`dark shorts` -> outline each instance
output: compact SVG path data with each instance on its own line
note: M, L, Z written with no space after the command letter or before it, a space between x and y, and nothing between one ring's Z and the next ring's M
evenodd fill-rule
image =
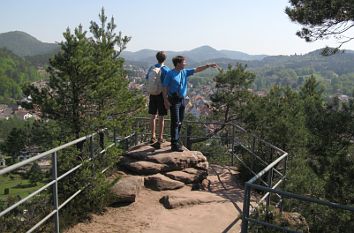
M149 106L148 113L154 115L158 114L159 116L163 116L167 115L167 111L164 106L163 96L162 93L159 95L150 95L149 98Z

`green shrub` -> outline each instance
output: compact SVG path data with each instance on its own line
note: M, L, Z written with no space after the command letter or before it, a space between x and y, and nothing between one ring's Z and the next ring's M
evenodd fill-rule
M5 188L4 191L4 195L9 195L10 191L9 188Z

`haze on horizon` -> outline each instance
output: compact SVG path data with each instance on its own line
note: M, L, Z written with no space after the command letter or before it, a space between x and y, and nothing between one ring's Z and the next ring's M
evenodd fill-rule
M43 42L59 42L63 40L62 34L68 26L71 30L81 24L87 31L91 20L98 21L98 14L103 6L109 19L113 15L117 24L117 32L122 31L123 35L132 36L132 40L128 43L127 51L137 51L143 49L178 51L184 51L207 45L219 50L223 49L244 52L250 54L281 55L302 54L327 46L335 46L339 45L333 40L327 40L307 43L294 34L302 27L290 21L284 10L289 5L288 0L275 0L271 1L253 0L246 1L224 0L200 0L196 1L184 0L174 1L152 0L148 1L130 0L106 0L90 1L78 0L74 1L64 0L58 1L38 0L34 1L18 0L4 0L0 12L0 33L11 31L23 31L30 34ZM354 41L343 45L342 49L354 50Z

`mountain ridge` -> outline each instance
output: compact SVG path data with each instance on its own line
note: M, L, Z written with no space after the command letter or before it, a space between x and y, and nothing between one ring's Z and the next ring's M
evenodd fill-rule
M177 55L182 55L187 58L188 66L191 67L209 62L215 62L226 68L228 64L245 63L250 67L258 67L266 65L273 65L290 67L308 66L311 62L312 66L317 66L321 63L323 67L326 62L327 70L329 66L340 73L347 71L354 72L354 69L348 66L354 61L354 51L350 50L346 50L344 54L340 53L329 57L324 57L320 55L321 49L315 50L303 55L281 55L277 56L259 55L251 55L239 51L227 50L217 50L208 45L204 45L191 50L179 51L166 51L168 59L166 61L167 65L172 66L171 58ZM58 44L42 42L29 34L19 31L11 31L13 32L0 33L0 48L4 47L11 51L16 55L24 58L36 66L44 66L48 64L49 58L59 51L60 48ZM145 68L157 62L155 56L158 50L148 49L143 49L135 52L127 51L123 51L121 55L126 61L126 64L131 64ZM338 59L339 55L342 58Z
M178 51L166 51L168 57L173 57L177 55L182 55L188 58L189 63L195 63L200 61L224 58L229 59L249 61L254 60L261 60L268 55L250 55L246 53L238 51L228 50L217 50L208 45L204 45L190 50ZM135 52L127 51L122 51L122 57L128 60L137 62L140 61L148 62L152 63L156 61L155 55L159 50L147 49L143 49Z

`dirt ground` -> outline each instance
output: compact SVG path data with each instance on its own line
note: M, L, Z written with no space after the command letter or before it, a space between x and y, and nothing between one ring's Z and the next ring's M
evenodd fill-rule
M240 232L241 219L240 214L242 209L243 193L242 186L235 182L235 171L217 166L211 166L208 178L210 181L210 192L211 192L226 199L224 203L211 203L185 206L174 209L167 209L159 202L162 197L167 194L188 194L188 192L192 192L190 187L188 186L178 190L168 191L153 191L145 188L141 190L137 198L136 202L126 206L114 207L108 207L104 214L100 215L93 215L90 221L78 224L65 232L68 233L82 233L86 232L109 233L113 232L120 233L203 233L201 232L213 233Z

